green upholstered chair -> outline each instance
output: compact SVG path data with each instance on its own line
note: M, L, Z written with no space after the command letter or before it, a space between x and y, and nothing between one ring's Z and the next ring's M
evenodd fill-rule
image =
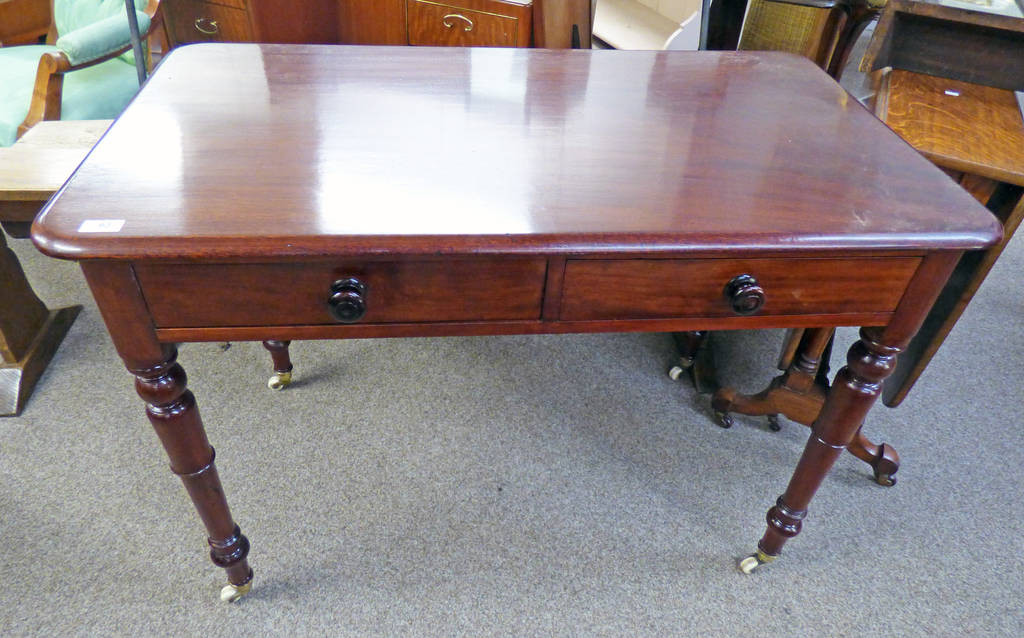
M0 48L0 147L11 145L22 133L39 121L59 119L113 119L120 113L139 89L137 73L131 52L130 35L124 0L54 0L53 15L58 37L54 45L20 45ZM144 37L153 30L158 1L135 0L140 32Z

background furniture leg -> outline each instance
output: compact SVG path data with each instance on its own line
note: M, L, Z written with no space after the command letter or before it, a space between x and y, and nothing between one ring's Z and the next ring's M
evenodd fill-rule
M33 389L82 307L78 305L49 311L31 288L16 256L7 245L5 235L0 231L0 416L10 416L19 414Z
M710 337L711 331L690 331L672 333L679 355L678 363L670 367L668 374L674 380L681 378L684 373L688 374L696 390L701 394L713 393L719 389Z
M790 331L779 362L788 366L785 372L771 381L768 388L754 395L741 394L730 388L719 389L711 398L716 422L725 429L733 425L732 412L753 416L768 415L770 430L777 431L781 428L778 418L780 414L800 424L811 426L817 418L826 399L829 388L827 373L834 331L831 327ZM899 469L899 456L895 449L885 443L875 445L859 429L848 449L851 454L872 466L874 480L880 485L891 486L896 482L894 475ZM792 347L799 340L799 345Z

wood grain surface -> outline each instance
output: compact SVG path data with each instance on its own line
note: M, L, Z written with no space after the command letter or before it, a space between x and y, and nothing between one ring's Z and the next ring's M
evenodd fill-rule
M1012 91L895 69L888 75L886 123L903 138L930 159L941 166L1004 182L1024 186L1024 124L1019 106Z
M998 239L999 225L987 210L884 126L811 62L790 54L754 52L682 52L429 48L328 47L205 43L174 50L34 225L34 240L47 255L79 259L296 259L329 255L540 254L689 251L738 257L749 253L977 248ZM83 221L125 220L118 233L79 233ZM144 145L152 162L138 171L137 151Z
M62 120L41 122L33 127L12 146L0 149L0 201L23 201L44 202L59 189L110 125L113 120Z

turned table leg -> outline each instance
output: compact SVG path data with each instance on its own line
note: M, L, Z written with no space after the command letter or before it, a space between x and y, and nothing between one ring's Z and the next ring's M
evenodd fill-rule
M275 390L282 390L291 384L293 367L290 358L289 351L290 341L267 340L262 342L263 346L269 351L272 357L275 373L268 381L268 387Z
M860 339L849 350L846 366L839 371L820 413L812 426L812 432L786 490L767 514L767 530L758 544L757 552L741 561L740 568L748 574L759 565L774 559L780 552L785 542L799 533L810 501L837 458L850 443L867 413L880 393L882 381L892 372L901 346L886 343L881 328L863 328L860 333Z
M215 452L207 439L193 394L187 388L187 378L184 370L176 361L177 352L173 346L165 346L166 358L149 368L129 370L136 376L135 386L138 393L146 402L146 413L170 459L170 468L182 481L207 531L211 560L218 566L226 570L229 583L222 591L221 598L226 601L235 601L250 590L253 573L247 562L249 543L233 520L214 464Z
M207 532L211 558L214 564L225 569L229 583L221 592L222 601L235 601L250 590L253 576L247 560L250 544L232 518L214 462L215 453L207 438L193 394L188 390L185 370L176 362L177 352L175 345L160 342L132 266L121 262L83 261L81 267L117 350L129 371L135 375L135 388L146 404L146 413L170 460L170 468L182 481Z
M869 410L881 393L882 383L894 370L898 353L902 352L920 327L960 257L960 253L952 251L924 257L886 327L861 328L859 340L849 349L846 366L838 372L820 411L811 427L811 434L786 490L767 514L767 529L757 546L757 551L740 562L741 571L751 574L758 566L777 558L787 540L799 534L811 500L839 455L851 444Z

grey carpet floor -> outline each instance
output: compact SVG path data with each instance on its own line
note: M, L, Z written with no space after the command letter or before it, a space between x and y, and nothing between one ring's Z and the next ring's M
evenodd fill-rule
M297 383L282 393L265 388L270 359L257 343L183 345L180 358L190 375L236 519L251 540L256 589L239 604L225 605L216 596L224 576L207 559L203 530L153 434L75 265L43 258L27 241L11 241L39 293L51 307L79 303L85 307L21 417L0 419L0 635L666 636L1024 636L1024 516L1021 487L1024 447L1019 405L1024 364L1024 298L1020 294L1024 239L1017 236L904 407L874 410L867 426L873 438L895 444L904 462L895 488L872 484L866 466L848 455L841 458L813 503L803 534L788 545L782 559L752 577L737 573L735 560L751 550L762 532L764 513L784 487L809 431L791 422L773 434L762 419L740 418L730 431L711 424L707 398L664 375L674 349L666 334L589 335L304 342L293 344ZM717 333L722 379L745 390L758 390L772 377L780 331ZM844 352L855 333L844 328L839 339Z

